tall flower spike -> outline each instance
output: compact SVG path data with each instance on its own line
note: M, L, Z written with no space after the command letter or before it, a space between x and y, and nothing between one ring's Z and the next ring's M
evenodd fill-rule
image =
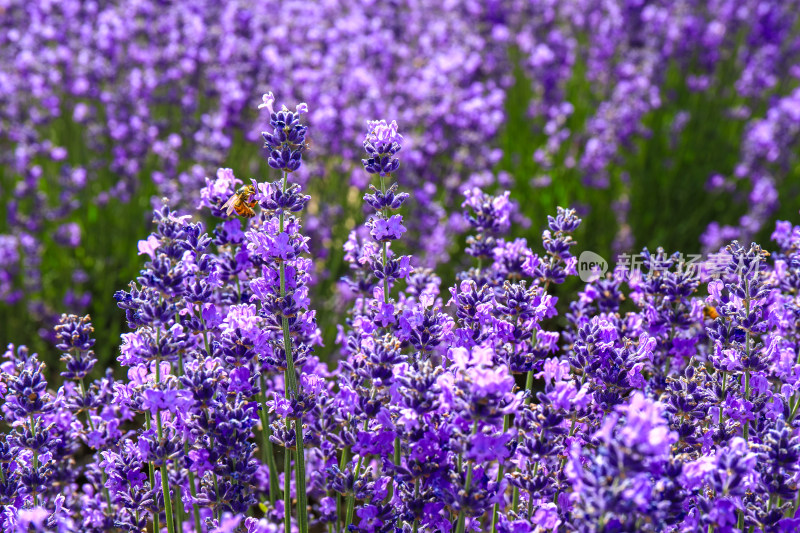
M403 257L396 259L390 256L389 242L399 239L406 232L401 214L390 215L391 211L399 209L408 197L408 193L397 193L397 183L393 184L387 188L385 178L399 168L399 160L394 156L400 151L403 138L397 131L397 124L393 121L388 125L384 119L379 121L368 121L368 131L363 144L370 159L361 160L367 172L380 175L381 188L377 189L374 185L369 185L372 192L365 195L363 200L377 212L367 222L371 237L381 245L381 257L372 261L375 276L383 281L383 292L384 306L388 306L390 285L394 280L405 277L410 271L409 262L411 258Z
M266 148L270 151L267 160L270 167L287 172L295 171L301 166L303 152L307 149L306 140L307 126L300 124L300 114L309 112L306 104L299 104L296 111L292 112L284 106L277 112L272 112L272 103L274 96L270 101L271 93L263 98L264 103L260 107L266 107L270 112L270 125L274 131L270 132L262 132Z
M369 131L363 144L369 158L361 160L368 173L385 176L394 172L399 168L399 160L395 156L401 149L403 138L398 132L398 126L394 120L388 125L385 120L367 121Z
M284 371L284 399L268 402L265 395L261 396L261 419L265 442L277 443L285 447L284 460L284 520L288 531L291 518L291 459L295 458L295 482L298 526L301 533L308 532L308 516L303 419L314 406L315 390L309 384L317 382L302 373L301 368L318 336L313 310L308 310L308 284L311 261L302 255L308 252L307 240L300 232L300 221L292 214L303 210L310 198L301 194L299 185L288 183L288 175L300 167L306 144L307 126L300 124L300 115L309 111L305 104L299 104L294 113L284 106L280 111L270 113L271 132L262 133L269 152L267 159L270 167L284 171L282 179L259 187L257 198L269 218L263 225L247 232L248 250L262 267L262 276L249 282L255 298L261 302L260 316L266 319L269 329L277 333L272 338L271 352L284 361L275 361ZM279 419L269 425L267 409L271 405ZM272 110L273 97L270 93L263 98L262 106ZM274 486L276 472L270 470L270 485Z
M497 245L499 235L508 231L510 227L510 218L512 210L512 205L509 200L509 190L498 196L488 195L476 187L464 192L465 199L462 204L464 220L478 233L467 237L467 246L465 253L477 259L477 268L460 274L460 279L472 279L482 286L488 282L494 274L483 274L484 261L491 260ZM493 284L501 284L501 280Z
M348 347L353 347L345 367L353 370L353 388L358 398L357 418L360 427L358 446L352 449L360 455L352 475L354 480L360 480L363 475L370 475L368 471L362 472L363 461L371 448L378 452L387 468L395 468L399 465L400 440L392 421L393 416L385 406L391 402L385 392L393 385L395 368L406 358L399 350L401 342L396 335L398 320L396 302L389 296L393 281L406 277L410 272L410 258L406 256L397 258L391 254L390 243L400 238L406 230L402 223L402 215L390 213L400 208L408 197L407 193L397 193L398 184L387 185L386 177L399 168L399 161L395 156L401 149L402 137L397 130L397 124L382 120L367 122L368 129L363 145L368 157L362 161L366 172L380 175L380 189L370 184L371 192L364 195L364 202L376 211L365 224L374 243L368 242L359 245L356 234L352 235L346 247L352 264L356 253L363 256L356 261L367 268L355 267L355 279L350 282L353 287L371 289L373 278L382 285L382 290L376 288L370 295L362 294L361 316L355 311L357 317L348 336ZM347 490L344 526L355 527L355 499L364 499L358 492ZM386 441L387 447L361 446L368 441L379 442ZM349 449L342 454L342 467L349 459ZM388 491L393 495L395 487L391 480ZM366 359L367 367L362 367L361 357ZM383 415L380 420L375 420L379 410ZM358 515L364 524L362 511Z

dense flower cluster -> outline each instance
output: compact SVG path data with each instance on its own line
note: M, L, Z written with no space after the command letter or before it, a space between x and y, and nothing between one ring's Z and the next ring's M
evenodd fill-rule
M733 239L747 240L764 228L779 204L778 189L789 166L796 163L793 150L787 148L798 143L798 62L800 58L796 31L799 4L795 1L771 2L765 0L650 2L609 2L602 0L579 0L574 2L509 0L500 3L495 16L515 29L512 39L521 52L521 63L532 82L533 99L528 110L545 136L533 155L541 174L534 183L549 184L551 174L576 167L588 187L609 187L618 167L624 184L630 186L625 159L639 140L665 133L673 144L685 129L700 128L710 106L721 107L721 117L742 134L734 141L740 144L739 164L732 168L712 168L707 182L708 191L745 198L744 213L733 227L711 222L703 234L708 248L714 250ZM623 223L618 237L624 250L630 246L630 227L625 224L625 213L630 207L628 194L624 192L617 203L618 219ZM647 115L663 108L676 109L669 117L668 131L657 132ZM585 79L588 84L581 98L574 97L575 84ZM737 181L750 181L746 197ZM706 102L693 108L690 99Z
M4 432L0 438L0 523L5 531L144 531L238 533L293 531L495 531L795 531L798 527L799 432L800 227L781 221L773 234L774 252L733 242L725 250L726 268L719 276L702 267L689 268L677 255L645 250L642 271L596 275L567 306L554 295L576 271L573 234L583 223L574 210L561 208L549 218L538 253L523 239L506 239L512 208L508 197L470 188L463 205L465 223L473 229L466 250L476 261L442 297L440 277L391 249L404 233L404 216L411 197L392 181L406 143L395 122L368 121L362 167L376 179L362 198L373 213L351 233L344 252L350 267L348 313L336 342L337 361L328 366L314 353L322 344L309 291L312 261L299 217L311 200L290 177L303 168L309 106L275 108L271 92L264 97L269 127L264 133L267 165L281 174L273 182L253 180L253 197L241 199L240 181L226 168L201 191L201 204L219 219L211 230L165 205L154 211L155 230L139 247L149 259L135 282L114 296L132 331L124 334L117 359L128 375L116 380L111 370L95 380L94 330L90 318L64 314L54 332L62 356L60 388L49 387L44 365L24 347L9 346L0 368ZM240 218L220 209L229 198L255 202L255 216Z
M43 320L54 319L62 307L82 312L98 294L89 263L78 250L92 243L94 207L102 209L135 200L139 194L168 199L181 214L193 210L204 179L229 158L249 162L254 154L234 150L237 135L253 141L261 131L247 101L263 82L317 110L310 123L316 132L315 159L296 169L295 183L303 185L322 170L340 186L363 190L369 177L358 168L357 146L366 116L396 116L405 125L405 176L408 192L415 196L404 239L419 250L418 261L429 267L448 259L453 235L467 227L460 218L448 215L462 192L499 185L519 189L550 186L566 175L558 187L614 188L618 246L628 250L638 228L628 217L636 205L630 155L651 137L656 147L677 142L683 133L707 127L726 131L739 156L704 175L708 196L748 200L725 220L697 223L709 251L735 238L744 243L763 230L780 205L787 174L795 176L799 110L797 24L800 11L797 1L740 0L659 2L524 0L433 2L244 2L125 2L91 1L28 2L9 0L0 5L0 151L6 207L0 232L0 300ZM328 197L305 215L314 255L338 254L323 243L343 241L348 230L337 231L343 208ZM537 138L511 155L502 144L505 120L519 114ZM72 274L69 286L54 284L45 273L51 260ZM517 157L533 163L532 171L494 172L505 155L517 167ZM523 102L516 98L514 78L530 89ZM379 231L394 236L398 228L386 222ZM129 220L113 221L122 230L132 226ZM603 209L590 199L582 209ZM291 158L296 150L273 155ZM330 279L325 271L312 279ZM651 117L665 109L664 119Z
M419 191L414 226L433 229L436 235L419 241L429 257L443 255L448 231L440 198L455 196L458 186L499 159L492 142L503 120L504 87L510 83L504 43L492 37L492 25L484 22L476 6L424 2L359 3L340 1L310 5L304 1L167 3L149 0L135 3L67 1L61 2L3 2L0 13L0 163L4 166L2 188L8 202L0 237L0 297L3 302L19 302L23 293L33 314L48 315L39 297L47 288L39 267L49 247L74 248L87 239L75 221L85 220L86 205L106 206L135 199L144 181L155 183L155 203L169 197L172 209L193 210L205 177L224 164L238 134L253 141L262 130L248 100L265 81L281 93L309 103L316 111L313 120L316 140L311 171L299 167L295 181L300 184L323 168L344 186L365 187L364 173L355 169L364 116L392 115L419 126L407 132L408 183ZM331 224L340 214L336 205L327 205L307 215L319 255L328 251L318 244L331 238ZM65 302L75 310L86 307L86 273L78 272ZM452 176L446 184L439 177Z

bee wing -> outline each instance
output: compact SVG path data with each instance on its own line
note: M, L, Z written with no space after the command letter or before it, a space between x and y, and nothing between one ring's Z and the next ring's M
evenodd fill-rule
M238 194L233 194L223 205L221 209L225 211L228 216L232 216L235 211L235 204L238 197Z

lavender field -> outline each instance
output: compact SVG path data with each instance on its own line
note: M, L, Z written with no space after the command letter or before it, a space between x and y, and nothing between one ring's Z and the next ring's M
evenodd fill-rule
M800 2L793 0L568 0L213 1L0 0L0 339L7 348L0 359L0 528L5 532L273 533L416 532L800 532Z

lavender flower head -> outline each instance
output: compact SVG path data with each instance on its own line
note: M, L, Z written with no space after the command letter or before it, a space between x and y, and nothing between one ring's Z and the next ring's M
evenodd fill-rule
M300 115L308 112L308 106L304 103L298 104L294 113L284 106L277 112L273 111L272 104L275 100L271 92L262 97L262 103L258 108L267 108L270 112L270 126L274 128L272 132L261 132L265 142L265 148L269 149L268 163L270 167L292 173L300 167L302 155L307 147L306 140L307 126L300 124Z
M399 159L394 157L402 148L403 137L398 132L398 127L395 120L388 124L385 120L367 122L369 131L363 143L364 148L368 155L368 159L361 159L364 167L368 173L385 176L394 172L399 168Z

